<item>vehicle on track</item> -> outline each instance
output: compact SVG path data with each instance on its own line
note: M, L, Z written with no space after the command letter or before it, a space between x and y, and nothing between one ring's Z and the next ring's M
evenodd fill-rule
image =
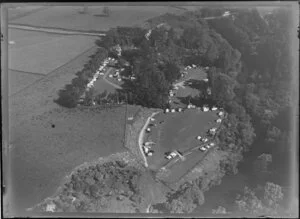
M173 151L173 152L170 153L165 157L169 160L177 156L177 153Z
M203 146L199 148L200 151L204 152L208 149L204 146Z

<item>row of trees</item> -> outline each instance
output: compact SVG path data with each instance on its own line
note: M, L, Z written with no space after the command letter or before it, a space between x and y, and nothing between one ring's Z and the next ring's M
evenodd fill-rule
M80 97L85 93L86 87L88 83L93 77L95 73L98 69L100 64L107 56L107 52L105 49L99 48L97 52L93 55L87 64L85 64L83 70L79 71L76 73L76 77L72 79L71 84L66 85L64 89L60 90L58 94L59 98L54 101L57 103L62 106L70 108L76 107L78 103ZM92 90L86 94L87 99L86 100L87 102L91 100L88 99L93 95L93 91Z

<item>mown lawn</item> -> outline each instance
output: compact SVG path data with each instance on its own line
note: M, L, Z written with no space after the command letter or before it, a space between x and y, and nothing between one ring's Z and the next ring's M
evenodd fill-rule
M150 168L154 169L158 169L167 162L166 158L164 157L166 152L170 152L174 150L185 151L189 149L198 145L199 143L196 139L196 135L200 135L204 136L207 130L212 127L216 126L215 120L217 119L217 115L215 111L205 112L195 109L191 109L181 113L177 113L159 114L154 117L156 119L155 123L158 124L156 127L152 127L151 133L147 135L148 140L152 140L157 143L153 147L155 152L152 157L148 157L148 161ZM164 123L159 124L161 120Z
M83 68L84 64L88 61L90 56L96 52L96 47L82 54L70 62L36 83L34 83L21 91L13 95L9 99L9 126L10 138L9 140L12 145L12 155L15 159L11 159L11 164L17 185L13 195L17 195L15 200L20 207L26 207L34 204L44 197L52 193L56 188L60 178L50 174L64 174L60 168L65 168L62 166L57 166L55 159L60 159L59 162L64 162L64 156L73 156L77 153L79 157L73 160L74 164L84 157L84 151L88 150L86 146L82 146L83 153L73 152L63 153L59 155L58 153L62 146L59 141L51 141L51 132L56 128L45 128L50 126L52 122L58 118L56 110L62 108L52 101L58 97L58 91L61 89L75 77L75 73ZM60 124L64 122L64 118L61 118ZM39 116L43 119L36 120ZM54 163L48 162L50 160L55 161ZM54 148L49 147L50 143ZM59 140L57 133L56 138ZM82 120L79 117L78 121ZM54 111L55 113L51 116Z

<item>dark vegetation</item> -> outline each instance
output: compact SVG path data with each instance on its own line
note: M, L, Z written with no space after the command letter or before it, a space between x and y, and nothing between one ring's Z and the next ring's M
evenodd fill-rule
M66 183L64 185L58 198L53 201L55 203L57 212L99 212L110 211L112 212L117 211L110 200L117 201L121 201L125 199L130 200L135 203L140 203L142 198L139 180L140 180L141 174L140 170L136 169L135 167L129 166L123 161L117 161L108 162L101 164L78 170L72 175L70 180ZM72 202L72 197L77 198Z
M199 59L207 65L212 66L209 71L209 81L212 92L211 101L224 108L229 114L222 125L227 128L221 130L218 136L220 149L227 151L233 154L220 165L227 173L237 173L237 165L244 158L241 156L244 152L255 153L266 151L273 155L273 163L271 171L271 177L267 179L279 184L281 183L279 178L273 176L283 174L288 170L279 165L281 159L288 160L291 148L290 131L288 123L288 110L292 107L291 96L291 84L292 74L288 41L289 27L289 15L287 10L278 10L263 19L255 9L235 11L235 19L230 18L213 19L208 21L209 25L220 35L214 33L214 39L221 41L222 36L230 45L224 42L223 46L229 46L223 50L218 49L218 41L207 51L204 59ZM185 41L182 45L186 48L197 48L197 44L193 44L193 40L201 36L201 30L196 28L189 30L191 34L185 34ZM278 209L273 206L263 205L262 210L256 212L269 212ZM214 13L205 11L206 16L216 16L219 12ZM276 203L283 199L281 194ZM175 203L182 203L179 197ZM255 213L249 210L249 211L244 207L245 212ZM196 103L197 98L189 98ZM197 55L190 59L194 62ZM279 185L273 184L276 188L280 189ZM271 202L268 197L264 202ZM194 42L201 42L200 38ZM255 202L255 196L251 196ZM168 210L174 211L173 207ZM203 96L198 98L204 100ZM251 203L250 197L247 201ZM173 200L166 205L169 206ZM225 55L220 56L224 51Z
M107 57L107 53L104 49L100 48L99 48L97 52L92 56L91 57L90 61L84 66L83 70L80 71L76 73L76 77L72 80L71 84L66 85L64 89L59 91L59 97L55 102L65 107L72 108L77 106L80 97L84 94L86 87L88 83L93 77L95 73L98 69L100 65L101 62ZM93 91L89 92L92 93Z

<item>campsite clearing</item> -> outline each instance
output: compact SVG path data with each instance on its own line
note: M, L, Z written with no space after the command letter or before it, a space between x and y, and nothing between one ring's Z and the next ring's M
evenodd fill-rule
M199 110L195 109L188 109L183 112L169 113L165 114L161 113L155 116L155 123L159 125L151 128L151 132L145 136L145 141L153 141L157 144L153 148L155 152L152 157L147 157L150 169L157 170L166 164L165 153L177 150L182 151L180 152L186 151L200 144L200 142L196 140L196 136L200 135L203 136L205 135L207 130L215 126L214 121L217 117L217 114L214 112L203 112Z

